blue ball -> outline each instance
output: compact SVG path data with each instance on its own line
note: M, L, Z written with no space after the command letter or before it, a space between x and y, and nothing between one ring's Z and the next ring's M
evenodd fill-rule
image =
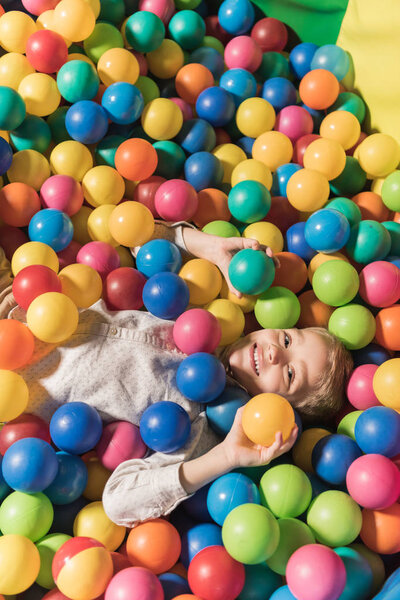
M7 450L4 455L2 463L2 472L4 479L8 486L17 491L28 493L32 493L41 492L51 484L57 475L58 469L58 462L55 450L51 446L50 444L39 438L23 438L13 443Z
M223 392L217 399L212 402L207 404L206 411L208 422L212 429L218 434L222 436L226 436L230 430L232 426L238 409L246 404L250 400L250 396L246 391L239 387L233 386L226 386Z
M252 149L256 138L252 138L247 136L243 136L236 141L236 143L245 153L248 158L252 158Z
M191 423L188 413L179 405L170 401L159 401L149 406L144 412L140 421L140 433L144 442L148 447L157 452L168 453L174 452L184 446L189 437L191 429Z
M280 587L270 596L269 600L296 600L295 596L290 592L289 587L286 585Z
M224 59L222 55L214 48L208 47L200 47L195 50L190 54L189 58L188 63L197 63L201 64L209 69L213 75L214 79L219 80L224 72L225 68Z
M190 588L186 579L174 573L163 573L158 577L164 592L164 600L173 600L177 596L185 594L190 594L191 592Z
M262 90L262 97L272 105L277 112L283 108L290 105L295 105L297 102L296 88L288 79L280 77L275 77L267 80L264 84Z
M72 239L74 231L72 221L68 215L57 209L47 208L39 211L32 217L29 223L28 232L30 241L41 242L50 246L55 252L59 252L68 246Z
M311 63L314 56L319 47L315 44L307 42L298 44L294 47L290 53L289 58L289 63L293 73L299 80L303 78L311 69Z
M366 558L354 549L349 547L338 547L333 550L343 561L346 571L346 584L344 589L340 596L340 600L366 599L371 597L373 581L373 572L371 566Z
M350 225L344 214L334 209L326 208L314 212L306 221L304 233L306 241L310 247L319 252L330 253L336 252L345 246L349 239L350 235Z
M49 533L57 533L62 532L72 536L74 535L73 530L73 526L76 516L84 506L85 506L90 502L82 496L72 503L63 505L54 505L54 517L52 526Z
M295 423L298 429L298 432L296 440L300 437L303 431L303 425L301 417L299 413L294 409L293 408L295 420Z
M182 537L181 561L186 568L188 567L190 563L197 553L207 547L218 545L222 546L222 538L221 527L211 523L202 523L189 529Z
M224 172L220 160L215 156L208 152L203 151L201 152L195 153L187 158L184 167L184 171L185 179L194 187L197 192L207 188L217 188L222 182Z
M304 232L305 228L305 222L299 222L289 227L286 233L286 238L287 250L301 257L305 262L309 262L317 252L312 248L309 245L306 241Z
M208 491L211 485L211 482L201 488L194 494L182 503L182 507L187 515L189 515L191 518L201 522L212 522L212 519L208 511L207 504L207 499Z
M242 68L234 68L228 70L221 76L219 84L221 87L232 94L236 107L237 108L241 102L249 98L256 96L257 90L257 83L253 74ZM231 1L230 0L226 0L224 4Z
M53 504L59 505L70 504L79 498L82 494L86 487L88 478L88 473L86 465L80 457L66 453L62 451L56 453L58 461L58 472L51 485L44 490L44 492Z
M345 483L347 471L353 461L360 457L362 453L356 442L346 435L338 434L333 434L325 437L318 441L313 450L312 455L312 465L317 475L326 482L333 485L341 485Z
M355 436L357 444L365 454L380 454L390 458L400 453L400 414L392 408L381 406L375 406L363 411L356 422L355 429Z
M210 354L202 352L198 352L189 356L182 361L177 370L176 379L178 389L185 397L194 402L203 403L207 403L213 401L221 394L224 389L226 381L226 375L224 366L216 357Z
M3 175L10 167L12 163L13 158L13 154L12 149L9 143L2 137L0 137L0 175Z
M107 114L103 107L91 100L82 100L72 105L67 111L65 119L65 124L68 134L75 140L84 144L94 144L100 141L106 135L108 128L108 119Z
M273 181L271 191L271 195L276 196L281 196L285 197L287 196L286 192L287 184L291 176L303 167L295 163L288 163L282 165L278 167L273 175Z
M129 124L134 122L141 116L144 106L144 100L141 92L137 87L127 82L119 81L107 87L102 97L101 104L105 111L108 118L112 121L118 124Z
M168 271L169 272L178 273L182 265L182 258L178 247L173 243L164 239L154 239L141 246L137 254L136 261L136 268L148 278L152 277L155 274Z
M399 268L400 268L400 257L398 256L388 256L383 259L394 264Z
M50 432L51 438L54 443L59 449L71 454L81 455L95 447L101 437L102 431L102 421L96 409L89 405L83 402L68 402L57 409L53 415L50 422Z
M187 308L189 301L189 288L185 281L175 273L167 272L161 272L151 276L144 286L143 293L143 301L146 308L149 312L158 317L164 319L176 319Z
M222 127L228 124L234 116L236 109L235 103L232 94L221 87L213 86L202 91L199 95L196 101L196 112L199 118L201 118L205 120L215 127Z
M352 353L354 364L354 368L361 365L366 364L373 364L380 365L387 360L392 358L390 354L386 349L379 345L374 343L372 343L358 350L352 351Z
M214 128L205 119L189 119L184 122L180 131L176 137L176 141L184 150L190 154L202 151L211 152L216 145L216 134Z
M260 504L260 495L257 487L251 479L240 473L229 473L220 477L214 481L209 490L207 498L207 506L210 514L213 519L218 525L222 526L226 517L235 508L240 505L249 503Z
M218 21L222 28L229 33L236 36L244 34L249 31L253 24L255 19L255 14L253 6L249 0L224 0L220 6L218 12Z
M338 46L333 44L328 44L322 46L316 50L311 62L311 69L324 69L329 71L334 74L339 81L345 77L350 67L350 61L349 56L345 50Z

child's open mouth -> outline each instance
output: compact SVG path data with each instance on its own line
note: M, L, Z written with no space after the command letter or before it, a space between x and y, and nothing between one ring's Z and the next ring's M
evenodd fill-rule
M250 361L253 369L257 376L259 376L259 357L258 353L257 344L254 344L250 349Z

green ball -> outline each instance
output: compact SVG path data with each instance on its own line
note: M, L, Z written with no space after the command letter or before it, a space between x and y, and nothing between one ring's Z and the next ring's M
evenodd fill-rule
M390 249L389 254L393 256L400 256L400 223L393 221L386 221L381 223L389 233L391 240L391 245Z
M223 543L228 553L235 559L245 564L250 565L258 564L267 560L275 551L278 546L279 540L279 529L277 521L271 512L266 508L260 505L252 504L243 504L232 510L227 516L223 524L222 531L222 537Z
M85 55L85 53L84 48L77 44L78 43L73 43L68 49L68 54L74 54L78 53L84 55Z
M50 127L44 119L34 115L27 115L21 125L10 133L10 139L17 151L32 149L42 153L46 151L50 144L52 135Z
M346 547L335 548L334 552L342 559L346 570L346 585L340 597L341 600L368 600L371 596L371 592L373 584L373 573L367 559L354 549Z
M279 286L275 286L268 289L267 291L260 295L256 302L254 310L255 315L258 322L263 328L282 329L293 327L298 321L300 314L300 303L296 295L289 289Z
M338 337L349 350L356 350L364 347L372 341L375 335L376 327L376 323L373 315L370 310L363 306L358 304L353 303L338 308L333 312L329 320L328 328L330 332Z
M347 156L344 170L342 172L338 177L330 181L330 188L333 194L340 196L353 196L362 191L366 183L366 179L367 179L365 171L361 167L357 159L353 157Z
M276 551L267 561L268 566L275 572L281 575L285 575L287 563L292 554L299 548L305 545L315 543L315 538L309 527L300 520L292 518L285 518L277 520L280 532L280 537L279 544Z
M199 14L193 10L182 10L175 13L175 14L170 21L168 27L169 32L173 40L180 45L183 49L192 50L202 45L206 30L205 22Z
M202 46L212 48L216 50L223 56L224 56L224 47L221 41L216 38L212 36L209 36L205 35L203 41Z
M342 306L349 303L357 294L359 287L359 277L355 268L349 263L343 260L331 260L323 263L317 268L313 276L312 285L314 292L318 299L330 306Z
M217 221L212 221L204 226L202 229L203 232L209 234L227 238L230 237L241 237L239 230L230 222L219 220L215 220Z
M192 10L196 8L200 5L201 1L202 0L174 0L174 3L177 10L183 10L185 9Z
M277 77L290 78L290 70L289 63L285 56L278 52L271 51L263 53L261 65L254 74L256 78L263 82L267 79Z
M113 24L117 26L123 21L125 14L125 5L123 0L101 0L101 5L100 13L98 17L98 21L106 21Z
M351 228L349 241L346 245L346 249L351 258L355 261L362 264L368 264L374 261L381 260L387 256L390 250L391 244L391 238L389 233L381 223L371 220L364 220Z
M331 547L344 546L349 544L355 540L360 532L362 524L362 516L361 511L358 505L347 493L336 490L329 490L318 495L312 503L308 511L307 518L307 523L318 542Z
M387 176L384 181L382 186L381 193L382 200L385 205L391 210L396 211L400 211L400 170L396 170Z
M355 441L355 425L359 416L361 415L363 411L352 411L344 416L339 423L337 429L337 433L346 435L351 438Z
M272 283L275 277L275 267L272 259L263 252L250 249L245 249L236 253L230 261L228 272L232 284L236 289L245 294L252 295L260 294L268 289Z
M29 494L15 491L5 498L0 507L0 528L3 534L16 534L24 536L35 542L48 533L53 521L54 513L52 504L46 495L40 492Z
M24 120L26 115L26 109L24 101L20 94L12 88L4 86L0 86L0 130L5 130L9 131L18 128Z
M351 113L355 115L361 124L364 120L366 113L366 106L364 102L361 97L354 93L350 92L343 92L339 94L337 99L333 105L329 109L329 113L338 110L344 110Z
M184 150L176 143L172 141L167 140L165 141L158 141L153 144L153 146L156 150L158 158L157 168L156 169L155 174L159 176L164 177L167 179L178 178L182 173L186 157Z
M115 155L118 148L126 139L126 138L120 135L111 135L103 138L97 145L95 149L95 157L96 165L103 165L110 166L115 169Z
M269 192L265 186L257 181L250 180L246 180L240 182L233 187L229 193L228 198L228 207L233 217L239 221L249 224L254 222L261 221L267 214L271 206L271 197Z
M145 106L151 101L160 97L160 91L155 81L150 78L146 76L139 76L137 82L136 80L135 86L139 89L142 94L144 101Z
M287 464L276 466L268 470L262 477L260 483L260 487L261 503L269 509L276 517L287 518L297 517L307 509L312 499L312 487L309 479L305 473L295 465Z
M132 47L136 51L144 53L153 51L160 47L165 37L165 27L161 19L154 13L146 11L138 11L130 16L126 23L125 33L127 41Z
M347 219L349 221L350 227L352 227L360 222L362 218L361 212L357 204L353 201L348 198L344 197L335 198L324 207L334 209L342 213Z
M243 588L236 600L265 600L271 597L274 591L280 587L282 583L281 577L273 571L265 564L261 564L257 565L249 565L245 566L245 583Z
M54 533L45 536L36 543L36 546L39 552L40 558L40 569L36 581L37 584L47 589L51 589L55 587L55 584L52 573L52 561L57 550L67 541L72 538L69 535L61 533Z
M122 35L118 29L113 25L109 23L97 22L91 35L84 40L83 44L86 54L93 62L97 63L102 55L108 50L112 48L124 48L124 43Z
M69 108L68 106L63 106L58 108L47 118L47 122L50 127L52 139L56 144L72 139L67 130L65 124L65 120L66 114Z
M98 91L100 81L97 73L93 66L85 61L77 60L66 62L59 70L57 76L57 85L61 96L71 104L83 100L92 100L96 95Z

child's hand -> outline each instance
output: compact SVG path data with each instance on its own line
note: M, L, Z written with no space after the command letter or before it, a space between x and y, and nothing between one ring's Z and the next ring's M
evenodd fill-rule
M264 465L269 463L274 459L289 451L295 442L298 434L298 429L296 425L293 428L289 439L283 444L281 432L277 432L274 443L268 447L257 445L250 441L245 434L242 425L242 418L244 406L237 411L234 422L230 431L225 439L221 444L224 448L227 458L232 469L240 467L244 467Z

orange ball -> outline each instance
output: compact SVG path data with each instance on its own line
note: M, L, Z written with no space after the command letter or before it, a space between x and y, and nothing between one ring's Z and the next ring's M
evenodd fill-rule
M301 309L300 316L297 325L299 328L314 327L321 327L328 328L329 319L335 309L327 305L317 298L313 290L308 290L299 295L298 299L299 299Z
M163 519L155 519L140 524L130 531L126 543L127 555L133 566L138 566L146 568L157 574L168 571L178 560L181 550L181 542L179 534L175 527L167 521Z
M182 594L184 595L180 595L173 598L172 600L203 600L197 596L190 594Z
M376 316L376 330L375 337L378 343L389 350L400 351L400 304L396 304L392 306L381 310Z
M176 75L175 82L175 87L178 94L181 98L190 104L195 104L199 94L207 88L214 86L214 78L210 70L202 64L192 63L184 66L180 69Z
M360 209L362 217L362 220L375 220L381 222L389 220L390 211L383 202L381 196L376 193L369 191L356 194L352 199Z
M275 269L275 277L272 286L281 286L289 289L296 294L303 289L307 281L307 267L303 259L299 256L290 252L279 252L274 255L280 261L280 267Z
M18 321L11 319L0 320L0 369L9 370L19 369L28 363L33 354L35 342L34 337L30 330L25 325Z
M220 190L212 188L207 188L198 192L198 208L192 219L195 224L200 228L215 220L229 221L231 217L231 214L228 207L228 199L226 194Z
M153 175L158 163L158 157L155 148L146 140L139 138L132 138L123 142L118 148L115 155L115 167L120 174L125 178L131 181L141 181Z
M323 69L315 69L308 72L302 79L299 86L299 94L302 101L309 107L313 109L320 110L326 109L332 105L336 100L339 94L340 88L338 80L330 71Z
M371 550L380 554L394 554L400 551L400 504L396 503L391 506L383 510L378 510L364 509L362 512L362 527L360 532L360 536L365 545Z
M28 225L32 217L40 210L41 206L39 196L34 188L24 183L14 182L3 187L0 191L0 218L8 225L19 227L23 227Z
M284 442L288 439L295 423L294 413L293 409L288 401L280 395L272 393L262 393L252 398L245 406L242 417L242 424L244 432L249 439L255 444L259 444L263 446L269 446L274 443L276 433L280 430Z

